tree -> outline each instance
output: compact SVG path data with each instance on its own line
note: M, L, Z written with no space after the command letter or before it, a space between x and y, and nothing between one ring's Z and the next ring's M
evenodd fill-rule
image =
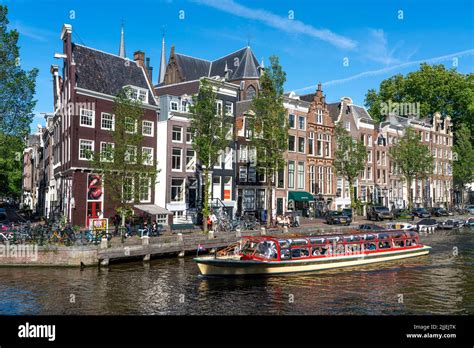
M340 123L336 125L334 134L336 139L336 146L334 164L333 164L337 175L344 177L348 181L349 185L351 203L351 207L354 211L354 217L359 205L358 201L354 196L354 184L359 175L362 170L365 170L365 166L367 159L367 151L363 141L354 139L347 130L343 128Z
M463 123L458 129L456 133L456 142L453 149L453 177L454 185L461 193L461 199L463 203L464 192L467 184L474 181L474 148L472 144L472 137L470 129Z
M157 170L155 160L150 154L142 152L143 134L137 129L143 114L140 101L129 98L131 92L130 88L123 88L114 99L113 111L115 116L114 129L110 131L112 145L106 145L102 152L89 152L93 170L102 176L103 187L111 202L117 206L116 211L121 216L123 227L127 215L131 214L133 205L140 201L140 194L147 194L156 181Z
M212 175L212 168L216 165L221 154L229 144L228 134L230 130L231 124L225 117L223 108L216 108L216 101L217 95L213 88L219 88L219 86L215 87L206 79L201 79L199 91L197 95L193 96L193 102L190 106L190 129L193 136L193 149L195 150L197 161L202 168L204 176L204 195L202 212L203 218L203 229L207 233L207 220L210 214L209 208L210 178Z
M431 65L423 63L417 71L409 73L405 76L398 74L382 81L378 92L374 89L370 89L366 95L365 104L372 117L378 121L383 121L386 115L381 113L381 103L397 102L398 103L420 103L420 115L429 115L438 112L444 115L451 115L455 131L461 123L469 125L472 135L474 132L474 74L461 74L454 69L446 69L443 64L437 65ZM470 140L474 144L474 138Z
M271 225L273 218L273 209L272 205L273 201L273 189L275 186L275 176L279 169L284 168L285 164L284 154L287 149L288 143L288 125L283 104L283 86L286 80L286 75L279 63L279 59L275 56L270 56L270 65L260 78L260 90L258 96L253 99L251 110L254 112L252 137L250 142L251 146L255 148L257 154L256 159L257 171L262 171L266 174L267 194L267 226Z
M411 187L414 179L427 177L432 173L433 167L433 159L429 147L421 142L419 135L411 127L407 127L404 135L389 149L389 156L403 176L407 184L409 209L412 209L413 205L413 196Z
M21 189L22 165L22 154L25 140L30 131L30 124L33 119L33 112L36 102L33 98L35 91L35 83L38 72L37 68L27 72L21 68L18 43L19 35L16 30L7 31L7 26L9 22L7 18L8 10L6 6L0 5L0 154L0 196L19 196Z

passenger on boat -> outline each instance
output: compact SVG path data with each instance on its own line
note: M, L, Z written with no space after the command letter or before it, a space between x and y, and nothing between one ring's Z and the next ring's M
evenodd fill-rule
M416 240L417 239L412 239L412 244L411 242L412 246L416 246L417 245Z
M406 246L409 247L407 246L411 246L411 241L409 240L406 241Z
M321 255L321 251L320 249L322 248L314 248L312 254L314 256L319 256Z
M404 246L404 242L402 241L395 241L394 245L396 248L400 248Z

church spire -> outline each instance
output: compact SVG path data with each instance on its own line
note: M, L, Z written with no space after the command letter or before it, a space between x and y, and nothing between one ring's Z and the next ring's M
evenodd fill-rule
M164 79L166 71L166 63L165 44L164 34L163 32L162 43L162 48L160 64L159 79L158 83L160 84L164 82Z
M125 48L124 37L124 30L123 23L122 21L121 34L120 40L119 55L120 57L125 58L126 56Z

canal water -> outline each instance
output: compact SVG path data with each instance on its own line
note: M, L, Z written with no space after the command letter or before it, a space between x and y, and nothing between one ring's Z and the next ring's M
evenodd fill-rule
M104 315L139 314L150 315L183 314L257 315L291 315L306 314L323 315L462 314L474 314L474 229L464 229L457 231L437 231L433 234L421 236L422 242L433 247L431 255L355 268L279 276L268 276L261 278L204 278L199 275L198 270L191 257L153 260L147 265L141 262L111 265L109 269L88 268L84 270L57 268L0 268L0 315L79 314Z

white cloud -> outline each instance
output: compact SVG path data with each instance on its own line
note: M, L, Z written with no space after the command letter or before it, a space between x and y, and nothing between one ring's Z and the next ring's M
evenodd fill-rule
M280 16L265 10L246 7L237 3L233 0L193 0L194 2L208 6L237 16L262 22L268 26L290 33L295 33L302 34L325 41L337 47L345 49L355 49L357 46L357 42L351 39L334 33L327 29L319 29L295 19L292 20L286 17Z
M366 77L380 75L392 71L411 66L416 65L423 63L436 63L462 57L465 56L474 55L474 49L471 49L450 54L432 58L421 60L411 61L380 69L367 71L356 74L345 78L328 81L323 83L323 86L327 86L336 85L348 82L354 80ZM308 90L315 89L318 85L312 85L304 88L296 89L295 92Z
M10 25L11 29L15 29L20 33L20 37L22 35L31 39L42 42L46 42L50 40L54 35L54 33L50 31L39 28L28 26L18 21L17 21L10 23Z
M395 64L400 64L402 61L394 56L395 52L403 45L402 41L398 42L391 50L388 46L388 41L385 32L381 29L370 29L368 38L367 43L362 51L365 56L369 59L376 62L381 63L387 66Z

